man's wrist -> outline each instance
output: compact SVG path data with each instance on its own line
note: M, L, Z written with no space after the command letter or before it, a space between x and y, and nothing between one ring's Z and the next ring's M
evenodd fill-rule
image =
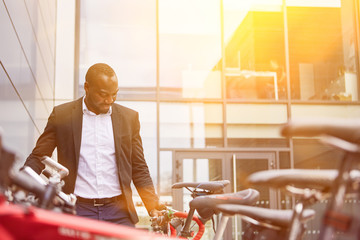
M149 213L150 216L152 217L154 215L154 211L157 211L157 209L152 209Z
M162 204L160 202L156 208L156 210L166 210L167 208L165 204Z

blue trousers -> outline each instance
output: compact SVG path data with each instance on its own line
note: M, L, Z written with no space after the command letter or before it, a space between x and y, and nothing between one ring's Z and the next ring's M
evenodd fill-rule
M95 206L91 203L79 202L76 203L76 215L84 217L99 220L120 224L128 226L135 227L131 220L127 209L125 205L126 204L124 200L119 200L121 201L116 201L105 204L101 206Z

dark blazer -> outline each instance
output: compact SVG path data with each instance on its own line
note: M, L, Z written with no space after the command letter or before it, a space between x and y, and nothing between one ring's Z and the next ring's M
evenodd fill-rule
M156 194L143 153L142 141L139 133L140 129L140 125L137 112L128 108L114 103L112 106L112 113L111 117L114 135L116 161L118 169L120 185L122 192L125 196L128 209L131 219L135 225L138 219L132 199L131 180L133 182L145 206L149 212L155 208L159 208L158 204L159 200ZM58 162L68 168L70 173L64 180L65 184L62 190L66 193L73 193L77 174L81 142L82 128L82 119L83 115L82 108L82 98L73 101L54 107L44 131L38 140L34 149L27 159L24 165L32 167L39 175L45 166L40 162L42 156L51 156L57 146Z

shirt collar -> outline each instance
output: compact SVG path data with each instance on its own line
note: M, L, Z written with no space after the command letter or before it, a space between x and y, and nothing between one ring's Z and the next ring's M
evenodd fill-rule
M87 95L85 95L82 100L82 108L83 114L92 115L96 115L96 114L88 109L86 105L84 100L86 96ZM109 111L106 113L102 113L98 115L106 116L110 116L112 113L112 106L110 106Z

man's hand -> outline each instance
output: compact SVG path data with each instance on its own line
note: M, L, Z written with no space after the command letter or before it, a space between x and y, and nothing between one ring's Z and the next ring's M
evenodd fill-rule
M167 209L166 205L162 204L163 203L158 203L157 207L151 210L149 214L151 218L152 217L158 217L164 215L164 210L168 210Z
M150 218L151 224L151 226L154 232L161 233L165 233L167 232L168 224L170 220L168 213L167 215L167 210L160 210L154 209L150 212L151 220Z
M162 210L153 209L152 211L151 209L150 216L151 217L155 217L156 218L162 215L163 215L162 212Z

